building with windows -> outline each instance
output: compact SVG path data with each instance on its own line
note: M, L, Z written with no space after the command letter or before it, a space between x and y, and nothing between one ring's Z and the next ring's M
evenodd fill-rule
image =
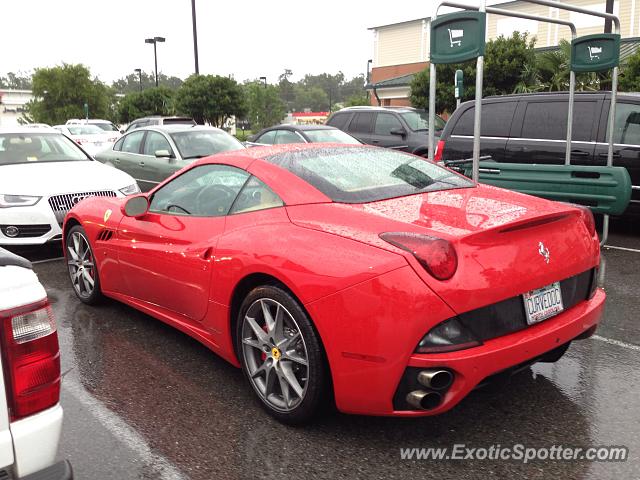
M395 106L409 106L410 83L415 74L429 66L430 18L422 18L404 22L378 26L370 28L373 35L373 49L372 66L367 87L371 94L372 105ZM564 26L510 17L488 14L487 27L487 41L502 36L510 36L514 31L527 32L536 39L536 47L543 49L555 48L562 39L570 40L571 36L569 28ZM578 36L604 32L604 20L596 17L534 4L519 0L507 2L487 1L489 5L504 9L571 21L576 25ZM631 55L640 47L640 0L616 0L614 4L614 13L619 16L621 23L621 33L623 40L621 46L621 59ZM605 12L605 0L569 0L572 5ZM441 9L440 13L446 13L447 9Z
M0 89L0 127L5 126L12 126L19 125L19 120L25 111L26 105L33 97L31 90Z

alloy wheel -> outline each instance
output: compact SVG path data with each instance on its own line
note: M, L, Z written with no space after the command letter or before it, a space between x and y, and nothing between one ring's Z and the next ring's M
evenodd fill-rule
M72 233L67 244L68 258L68 268L73 287L77 294L83 298L87 298L91 296L95 287L95 267L93 255L88 241L82 233L77 231Z

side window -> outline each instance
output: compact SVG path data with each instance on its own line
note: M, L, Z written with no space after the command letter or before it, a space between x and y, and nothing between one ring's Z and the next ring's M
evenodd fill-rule
M115 151L121 151L123 142L126 137L122 137L114 144L113 149Z
M511 125L517 104L517 101L505 102L482 104L482 112L481 135L485 136L502 137L508 137L510 132ZM473 136L473 129L475 109L473 107L466 110L459 118L451 134L469 136Z
M172 150L168 141L163 135L157 132L149 131L144 143L143 152L144 155L148 155L155 156L155 152L159 150L167 150L172 154Z
M301 143L305 143L303 139L296 133L288 130L276 130L275 144L284 144Z
M345 113L337 113L326 123L329 125L335 127L339 129L344 130L346 126L347 121L349 117L349 114Z
M623 144L640 145L640 105L624 103L618 103L616 107L615 122L613 139L614 143Z
M521 137L526 138L560 140L566 140L566 133L568 109L568 104L565 100L556 102L531 102L527 105L524 117ZM593 121L597 104L595 101L575 102L574 108L573 131L573 140L580 141L587 141L591 140Z
M277 131L273 130L267 132L262 135L257 139L256 139L255 143L260 143L264 144L271 145L275 143L276 132Z
M360 133L370 133L372 128L373 118L373 113L369 112L361 112L355 114L351 122L349 127L349 131Z
M254 211L283 206L284 202L265 184L255 177L252 177L244 186L229 213L232 214L249 212Z
M120 149L124 152L133 153L140 153L140 145L143 137L145 133L144 131L134 131L134 132L123 137L122 148Z
M164 186L153 195L150 206L150 211L158 213L195 216L214 217L227 215L234 201L250 175L245 171L234 167L223 165L202 165L189 170Z
M374 133L378 135L390 135L390 131L395 129L402 128L400 121L392 114L388 113L378 113L375 124L375 128Z

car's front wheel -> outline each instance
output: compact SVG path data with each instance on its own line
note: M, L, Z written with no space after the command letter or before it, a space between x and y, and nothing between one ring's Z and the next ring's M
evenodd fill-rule
M68 271L74 291L79 299L83 302L89 304L96 304L102 297L97 268L94 255L86 233L83 227L78 224L71 228L67 234L65 243L66 247L65 255L68 267Z
M238 349L241 362L246 377L265 408L272 416L285 423L296 424L307 422L317 411L322 401L325 388L326 369L322 347L318 336L307 314L294 297L284 290L273 284L254 288L246 297L240 309L238 320Z

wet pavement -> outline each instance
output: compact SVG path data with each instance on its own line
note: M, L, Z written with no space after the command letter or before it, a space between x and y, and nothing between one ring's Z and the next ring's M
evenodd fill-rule
M596 337L575 343L557 364L538 364L513 377L507 385L473 393L452 411L437 417L410 419L358 417L328 411L311 426L296 428L283 426L263 413L239 370L232 367L190 337L124 305L109 301L98 307L89 307L76 300L66 276L64 262L55 259L34 266L52 301L58 322L64 375L62 396L65 418L59 457L71 459L77 479L117 479L157 478L230 479L292 477L339 479L344 478L495 478L640 479L640 323L639 319L640 233L622 228L610 236L609 244L639 251L605 248L607 304L605 316ZM476 460L445 461L401 460L399 447L451 447L455 444L477 447L525 445L529 447L626 445L629 449L628 461L616 463L540 461L524 464L514 461ZM42 260L42 254L26 254L34 260ZM54 248L48 256L59 256Z

